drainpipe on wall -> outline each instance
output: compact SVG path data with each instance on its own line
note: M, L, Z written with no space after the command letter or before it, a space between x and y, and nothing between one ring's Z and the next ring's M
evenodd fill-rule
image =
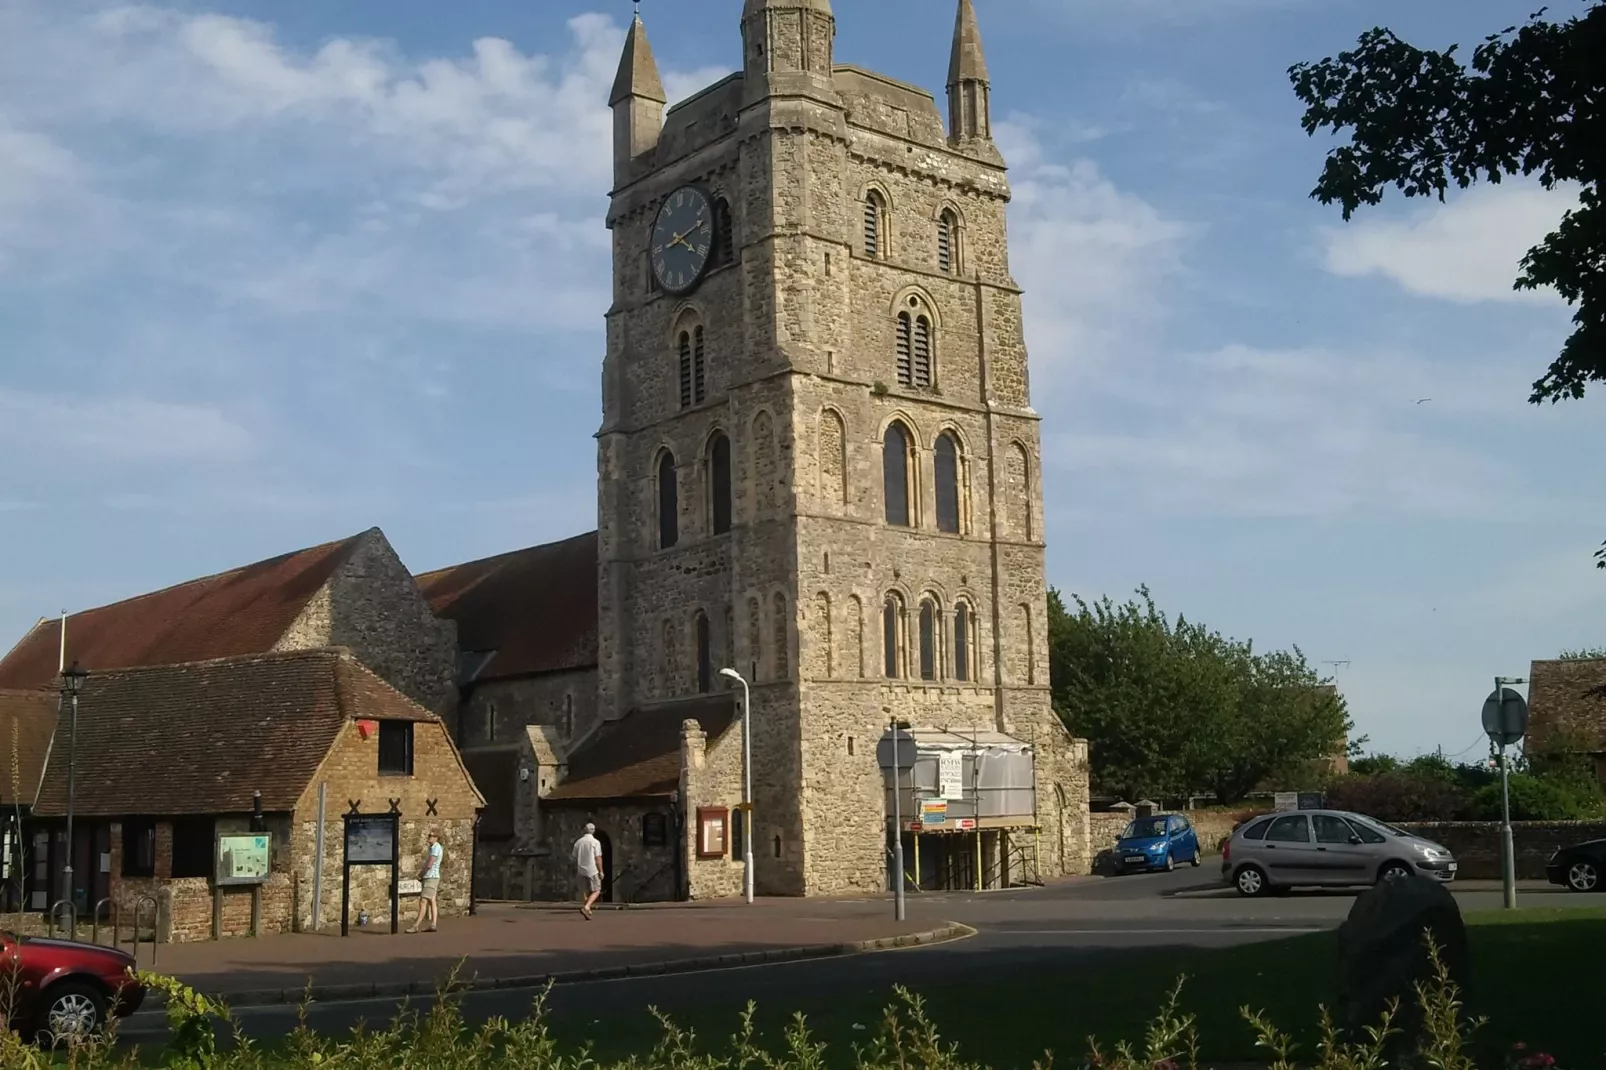
M476 808L472 831L469 889L469 903L468 912L471 917L477 915L477 872L478 830L482 816L480 811Z

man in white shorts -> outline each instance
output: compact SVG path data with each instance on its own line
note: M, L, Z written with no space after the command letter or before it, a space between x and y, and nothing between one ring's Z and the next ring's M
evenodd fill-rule
M582 836L576 840L573 850L579 884L583 898L581 912L588 921L592 918L591 907L600 896L603 876L602 848L595 836L595 825L587 822Z

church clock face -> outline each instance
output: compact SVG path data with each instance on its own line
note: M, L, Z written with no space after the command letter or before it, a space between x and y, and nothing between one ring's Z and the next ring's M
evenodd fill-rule
M712 205L707 194L698 187L688 185L680 188L669 195L660 208L651 236L651 268L657 285L666 293L677 296L688 293L700 282L709 263L714 240Z

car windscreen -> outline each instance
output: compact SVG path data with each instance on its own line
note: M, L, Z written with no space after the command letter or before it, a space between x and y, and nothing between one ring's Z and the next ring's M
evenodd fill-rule
M1147 838L1166 836L1166 819L1162 818L1133 820L1125 829L1122 834L1122 839Z
M1395 837L1408 837L1410 833L1368 816L1362 815L1355 815L1355 819L1366 825Z

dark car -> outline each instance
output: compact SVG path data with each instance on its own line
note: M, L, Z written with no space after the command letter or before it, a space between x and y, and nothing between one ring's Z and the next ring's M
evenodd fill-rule
M1551 883L1561 885L1575 892L1595 892L1603 890L1601 876L1606 870L1606 839L1598 839L1561 848L1549 860L1546 867L1547 878Z
M133 977L134 957L121 950L68 940L20 936L8 931L0 931L0 995L9 1005L9 1026L27 1038L49 1044L59 1040L85 1037L102 1031L110 1020L135 1013L145 998L145 988Z

